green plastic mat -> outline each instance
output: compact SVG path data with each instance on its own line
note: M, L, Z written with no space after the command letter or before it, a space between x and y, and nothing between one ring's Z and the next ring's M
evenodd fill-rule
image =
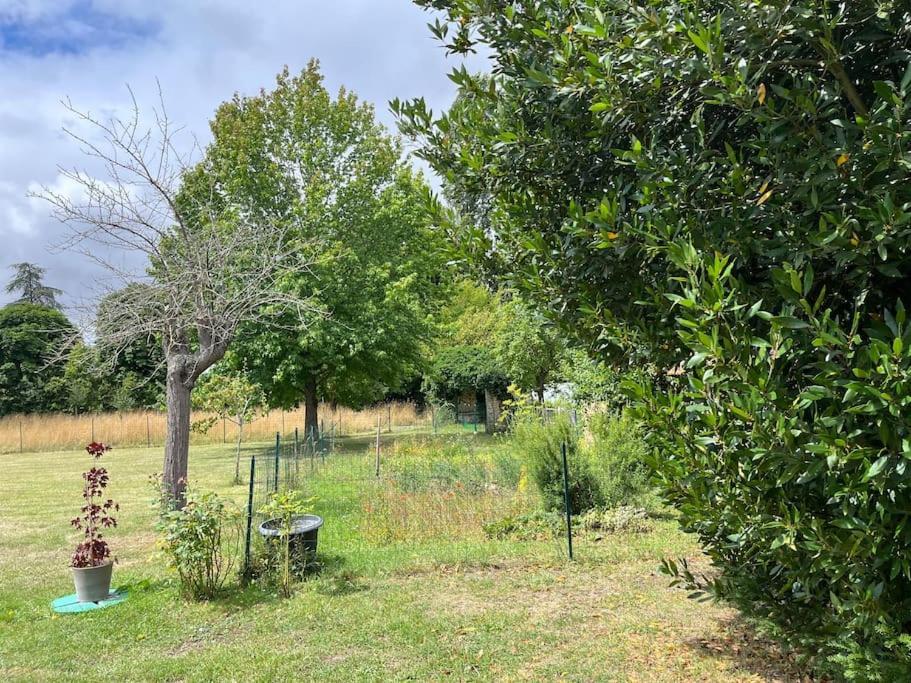
M127 591L118 589L112 589L107 599L97 602L80 602L75 593L55 599L51 604L53 611L61 614L78 613L104 608L121 603L127 598Z

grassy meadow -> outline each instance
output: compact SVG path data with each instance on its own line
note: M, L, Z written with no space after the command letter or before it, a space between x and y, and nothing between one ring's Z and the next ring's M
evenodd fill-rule
M184 599L156 551L148 476L160 468L159 448L117 448L105 457L111 476L110 495L121 503L119 527L109 535L117 558L113 585L129 588L129 599L120 605L79 615L54 615L48 605L53 598L73 591L67 562L76 538L68 523L80 504L81 472L90 462L85 453L56 451L3 454L6 482L0 523L0 679L7 681L157 681L388 680L742 681L797 680L791 664L725 607L693 602L655 571L662 556L686 556L699 566L699 550L670 517L655 519L647 533L583 534L576 538L576 561L568 562L561 538L491 540L482 524L535 506L534 493L520 480L513 489L478 483L474 461L490 472L508 469L507 440L456 432L445 436L385 436L381 477L376 479L369 437L345 439L339 452L313 464L304 485L325 520L318 551L323 567L286 599L264 586L235 587L219 599L198 604ZM193 447L190 464L192 481L242 503L246 486L232 485L233 455L230 444ZM435 454L454 454L441 466Z
M125 411L74 415L63 413L0 416L0 453L66 450L78 450L86 443L97 438L118 447L163 445L165 436L167 415L159 411ZM375 433L378 423L383 431L399 431L417 428L431 429L431 411L419 412L413 403L395 402L355 411L341 406L321 405L319 415L325 429L345 435ZM243 440L252 443L271 440L277 431L284 433L304 423L303 408L288 411L274 410L260 415L244 426ZM217 418L205 431L195 430L191 433L191 443L198 445L235 443L238 427L228 419ZM202 423L212 416L208 412L194 411L193 423Z

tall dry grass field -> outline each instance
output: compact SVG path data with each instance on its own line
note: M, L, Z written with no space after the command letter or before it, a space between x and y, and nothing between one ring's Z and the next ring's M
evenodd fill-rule
M133 411L77 415L53 414L12 415L0 418L0 453L46 451L78 450L91 440L99 440L117 447L163 445L166 425L165 413L156 411ZM324 430L334 430L337 435L372 433L379 427L384 431L430 427L432 418L429 410L421 414L413 403L388 403L358 411L326 404L320 407L319 416ZM289 411L272 411L244 426L243 442L259 442L273 440L276 432L290 435L296 427L303 431L304 414L302 408ZM233 443L237 437L237 427L229 420L217 419L207 432L195 430L191 433L191 444ZM204 420L210 414L197 412L193 414L193 422Z

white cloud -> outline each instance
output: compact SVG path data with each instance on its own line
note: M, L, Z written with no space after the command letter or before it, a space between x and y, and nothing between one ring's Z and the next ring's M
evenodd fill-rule
M59 100L69 97L77 107L99 113L125 110L129 105L128 82L142 104L155 104L157 78L162 84L171 117L205 139L208 134L208 121L218 104L237 92L250 93L271 85L277 72L286 64L293 70L303 68L311 57L319 57L330 91L343 85L375 104L380 119L394 129L387 103L390 99L424 96L435 109L448 105L455 90L445 75L453 64L426 30L427 15L408 0L275 0L269 3L252 3L247 0L163 0L153 3L142 0L0 0L0 151L0 268L19 260L34 260L48 268L49 282L76 296L83 283L93 278L92 265L72 255L49 255L45 246L58 240L62 230L44 207L27 197L30 188L59 183L58 166L85 165L77 146L60 132L67 119ZM31 47L21 42L30 36L42 41Z

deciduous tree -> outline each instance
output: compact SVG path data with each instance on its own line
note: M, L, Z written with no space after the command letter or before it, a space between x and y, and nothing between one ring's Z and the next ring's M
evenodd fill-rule
M320 399L353 406L375 401L416 373L421 363L423 346L433 331L433 317L448 279L440 236L429 229L422 199L427 190L422 180L405 166L400 145L375 119L373 108L342 88L334 98L326 89L316 61L300 73L281 72L273 89L252 97L237 97L221 106L212 125L214 141L207 154L212 181L243 200L258 220L288 226L296 248L312 265L279 285L292 296L318 299L320 309L302 326L289 319L282 330L244 325L234 357L264 389L272 405L287 408L305 402L305 429L313 434L320 428L316 410Z
M75 330L71 323L61 312L45 306L29 303L16 303L0 308L0 415L20 412L25 413L62 409L65 397L57 380L63 371L63 363L53 363L73 339Z
M300 312L307 302L280 289L279 281L307 266L301 239L291 248L288 224L268 219L229 188L211 181L210 160L195 161L197 148L182 139L162 106L154 112L154 124L146 129L135 101L130 117L103 119L68 105L67 110L79 127L66 130L104 175L77 168L61 172L79 192L65 194L47 187L38 195L52 205L55 215L72 229L64 248L78 250L102 264L121 282L116 306L109 306L98 334L107 348L125 348L139 339L161 338L166 365L167 430L163 480L175 503L182 506L187 474L192 390L201 374L222 359L241 324L255 320L264 326L289 309ZM145 273L124 269L111 253L120 250L135 262L144 260Z

